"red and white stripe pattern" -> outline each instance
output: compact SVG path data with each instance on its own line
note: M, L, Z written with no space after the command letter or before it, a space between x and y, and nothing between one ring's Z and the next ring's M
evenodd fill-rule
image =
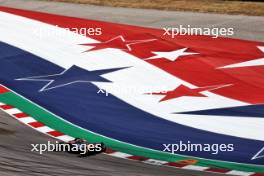
M186 160L175 162L169 162L160 160L152 159L141 156L137 156L121 152L108 148L105 152L105 154L115 157L132 160L136 161L140 161L144 163L155 165L161 165L165 166L178 168L182 169L200 171L216 173L233 175L244 176L264 176L264 174L259 173L239 171L219 168L213 168L202 166L200 166L190 163L194 160ZM14 118L36 130L59 140L67 142L74 139L74 138L70 136L58 131L51 128L42 123L37 121L32 117L13 106L0 102L0 110L1 110L5 112ZM11 92L11 90L10 90L5 87L0 85L0 94L6 93L7 92Z

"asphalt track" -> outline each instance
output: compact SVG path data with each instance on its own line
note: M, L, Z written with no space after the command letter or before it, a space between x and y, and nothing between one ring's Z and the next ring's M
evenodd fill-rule
M2 112L0 112L0 155L0 176L25 175L95 175L129 175L133 176L164 175L168 176L173 175L179 176L183 175L194 176L208 176L212 175L216 176L218 174L213 174L191 171L179 170L172 168L154 166L137 162L120 159L104 155L99 155L88 158L79 158L73 155L62 153L48 153L44 155L40 155L37 153L30 152L31 147L30 144L43 143L47 143L47 141L52 139L25 126ZM150 10L151 11L138 10L145 13L131 13L134 9L126 10L122 8L117 9L91 6L85 6L69 4L49 3L45 2L21 1L16 0L10 1L6 1L0 0L0 5L48 12L73 16L117 22L157 27L165 25L163 19L167 13L167 25L173 25L177 20L171 16L173 14L178 15L178 19L184 21L179 17L185 13L162 12L151 19L151 14L158 12ZM264 39L263 30L264 20L259 17L253 17L233 16L221 15L216 22L221 26L221 20L226 22L226 24L231 25L231 21L236 22L239 30L236 37L245 39L263 41ZM216 24L213 17L217 15L210 15L204 14L211 18L203 21L196 21L197 24L204 25L211 25ZM104 13L99 16L95 17L95 11ZM137 14L147 18L138 18ZM195 15L192 13L187 13L187 15ZM242 17L245 20L239 21ZM182 24L189 24L186 21ZM23 137L28 135L28 138ZM246 23L248 25L242 25Z
M85 175L94 176L148 176L159 176L163 175L170 176L216 176L219 174L211 174L207 173L190 171L158 166L155 166L138 162L126 160L104 155L103 154L86 158L80 158L72 154L54 152L41 155L35 152L31 152L31 144L45 143L49 140L55 142L53 139L33 130L1 111L0 112L0 155L1 153L0 162L0 176L44 176L48 175L53 176L64 175L87 176Z
M203 13L181 12L174 12L154 10L135 9L127 8L117 8L87 5L64 3L42 1L30 0L0 0L0 5L3 6L18 8L37 11L78 17L89 19L99 20L111 22L128 24L142 26L159 28L170 27L177 27L180 25L186 26L187 25L191 25L191 27L219 27L219 28L223 27L227 28L231 27L234 28L234 35L230 37L234 38L250 40L257 41L264 41L264 18L260 16L229 15L209 14Z

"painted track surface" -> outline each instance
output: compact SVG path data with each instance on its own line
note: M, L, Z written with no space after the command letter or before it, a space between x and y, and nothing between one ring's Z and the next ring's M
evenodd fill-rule
M172 26L182 25L186 25L190 24L195 27L223 27L227 28L232 27L235 31L235 35L230 37L234 38L257 41L264 41L264 27L264 21L263 17L254 16L234 15L224 15L200 13L182 12L176 12L153 10L138 9L105 7L99 6L75 4L54 2L41 1L31 0L0 0L0 5L4 6L37 11L50 13L83 18L90 19L106 21L110 22L119 23L149 27L160 28Z
M153 174L152 173L152 175L153 175Z
M105 176L116 176L120 175L135 176L158 176L162 175L171 176L182 176L186 175L191 176L216 176L221 174L214 174L199 172L183 170L165 167L155 166L138 162L121 159L104 155L99 155L86 158L79 158L74 155L62 153L48 153L44 155L40 155L37 153L30 152L31 148L30 144L43 143L47 143L48 140L55 141L53 139L40 133L35 131L19 122L8 115L0 111L0 151L1 155L0 160L0 176L24 176L29 175L36 176L53 175L51 176L64 175L72 175L81 176L85 175L98 176L104 175ZM24 137L29 136L31 137Z

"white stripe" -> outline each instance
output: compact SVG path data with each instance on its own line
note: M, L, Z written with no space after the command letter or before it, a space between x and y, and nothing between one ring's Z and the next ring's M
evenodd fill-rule
M27 124L32 122L36 122L36 120L34 118L30 117L25 117L23 118L16 118L21 122Z
M109 155L120 158L126 158L132 156L132 155L120 152L116 152L112 153L107 155Z
M0 106L5 105L7 104L5 104L1 102L0 101Z
M41 131L39 132L46 133L51 131L55 131L47 126L43 126L43 127L36 128L36 130Z
M70 136L66 135L62 135L64 136L60 136L56 137L56 138L65 142L67 142L73 140L74 140L74 138Z
M260 66L264 65L264 58L259 58L261 59L250 60L252 61L243 62L235 64L228 65L223 67L219 67L218 69L225 69L232 68L247 67L256 66Z
M234 64L228 65L221 67L217 68L220 69L233 68L246 67L255 66L259 66L264 65L264 58L257 58L259 59L249 60L251 61L242 62ZM262 46L258 46L258 47L264 54L264 47Z
M112 49L107 49L83 53L87 48L78 44L96 42L95 40L73 33L62 37L59 35L48 35L43 38L39 38L35 35L36 29L48 30L52 30L56 32L65 30L60 28L26 18L2 12L0 12L0 37L2 41L25 50L62 67L68 70L73 64L88 70L94 70L121 67L130 67L130 68L104 75L102 76L113 82L111 84L107 83L95 83L98 87L110 90L116 87L122 87L143 89L142 85L151 85L158 86L163 85L163 89L159 87L159 90L168 89L174 89L181 84L194 88L195 86L187 82L175 77L160 69L138 58L120 50ZM181 124L204 130L228 135L233 134L234 136L252 139L264 140L264 137L261 132L264 124L264 119L258 118L241 118L239 117L233 118L221 116L204 116L206 115L197 116L177 114L171 112L179 112L199 110L214 108L232 107L236 106L247 105L246 103L234 100L208 92L202 92L209 97L203 98L183 97L172 100L159 103L161 96L157 96L145 95L146 92L143 90L134 95L129 94L122 91L114 91L113 95L121 99L129 104L159 117ZM40 75L27 75L30 76L42 76ZM57 73L49 73L52 74L59 74Z
M233 170L232 171L225 173L228 174L232 175L245 176L249 176L254 174L254 172L246 172Z
M191 170L203 171L209 168L207 167L192 165L187 165L189 166L185 166L181 168Z
M16 108L12 108L12 109L3 110L7 113L13 115L19 113L21 113L21 111Z
M167 161L164 161L152 159L147 159L149 160L143 161L145 163L157 165L162 165L168 163Z

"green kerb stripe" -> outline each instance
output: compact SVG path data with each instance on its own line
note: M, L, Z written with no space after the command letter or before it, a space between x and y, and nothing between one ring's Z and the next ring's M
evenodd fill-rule
M242 171L253 172L264 173L264 166L258 166L243 164L235 163L231 163L220 161L213 160L199 159L191 157L187 157L178 155L174 155L167 153L140 147L117 141L113 139L101 136L84 129L78 127L70 123L65 121L57 116L43 109L20 96L12 92L7 92L9 93L0 94L0 102L2 102L13 106L26 113L34 118L38 121L43 123L49 127L73 137L78 137L86 139L92 142L104 142L109 147L113 149L121 152L128 153L134 155L142 156L154 159L162 160L171 162L188 159L197 159L198 161L197 165L201 166L214 167L218 167L233 170L238 170Z

